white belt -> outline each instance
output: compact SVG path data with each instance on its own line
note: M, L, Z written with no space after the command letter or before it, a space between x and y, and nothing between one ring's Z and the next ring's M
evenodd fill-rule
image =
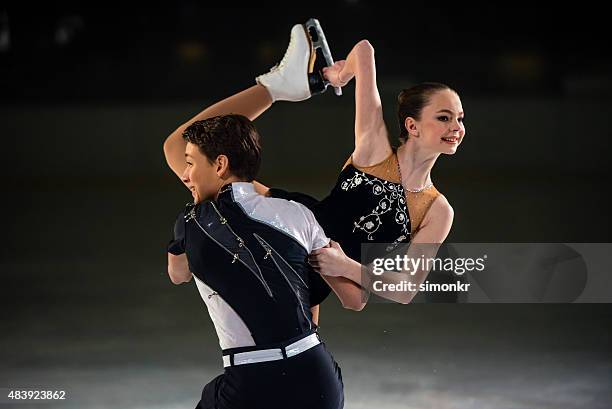
M239 365L271 361L279 360L283 360L283 349L279 348L275 348L271 349L266 349L237 353L233 354L233 366ZM284 349L287 358L295 356L321 343L317 333L314 333L288 345ZM223 355L223 361L224 367L232 366L231 361L231 354L229 355Z

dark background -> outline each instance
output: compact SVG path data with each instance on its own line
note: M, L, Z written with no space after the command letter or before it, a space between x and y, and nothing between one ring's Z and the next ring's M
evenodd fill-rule
M335 58L344 58L355 42L367 37L376 50L379 87L393 143L397 132L394 100L401 89L422 81L444 81L460 93L466 115L467 136L454 157L440 157L431 175L456 212L449 242L611 242L607 196L612 109L612 62L606 13L585 3L566 7L527 4L433 5L351 1L292 9L286 5L263 5L246 9L212 8L200 2L177 1L161 6L108 2L76 6L66 3L29 7L0 4L0 135L4 144L2 212L5 221L0 265L3 279L0 350L0 387L46 387L71 390L70 399L56 407L194 407L201 386L221 370L216 336L193 284L174 287L166 277L164 248L176 213L190 197L165 164L161 147L166 135L208 104L254 84L254 78L282 59L292 25L315 16L321 21ZM332 297L322 305L322 333L343 369L348 407L401 407L602 408L612 397L611 310L608 304L369 305L362 313L345 312ZM354 108L352 83L339 99L330 92L302 103L279 103L255 122L264 139L264 163L260 179L267 184L324 197L352 149Z

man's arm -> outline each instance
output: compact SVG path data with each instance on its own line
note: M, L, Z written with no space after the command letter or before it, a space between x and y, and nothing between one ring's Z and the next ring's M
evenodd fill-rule
M407 271L401 272L384 272L379 275L374 275L369 267L365 269L360 263L349 258L335 242L331 247L314 251L310 256L311 264L326 279L331 277L338 278L344 278L377 295L404 304L410 303L418 291L378 291L373 287L374 281L386 284L398 284L405 280L409 280L417 288L426 278L429 272L424 267L412 272ZM440 195L432 204L422 223L422 227L410 242L407 252L409 258L416 259L420 257L429 258L435 256L440 245L445 240L449 233L453 222L454 213L452 208L444 196Z
M313 323L318 326L319 323L319 319L320 305L316 305L311 307L312 319Z
M356 311L361 311L367 303L363 301L363 289L356 283L344 277L334 277L321 275L322 277L328 284L341 302L342 306L346 309L350 309Z
M185 123L180 126L168 136L163 145L164 155L169 166L176 175L180 178L184 171L186 166L184 154L185 152L186 143L182 137L183 133L193 122L221 115L234 114L240 114L246 116L251 120L255 119L271 106L272 103L270 95L266 89L260 85L255 85L243 91L231 96L208 107Z
M339 276L327 276L320 274L323 279L336 295L344 308L357 311L361 311L365 306L363 290L361 286L352 281L347 278ZM328 245L320 249L313 251L309 257L309 262L316 272L320 273L320 271L316 255L323 250L331 248L338 250L344 254L342 250L338 244L332 241Z
M189 269L187 258L185 253L179 255L175 255L171 253L168 253L168 273L172 282L177 285L188 282L192 279L192 274Z

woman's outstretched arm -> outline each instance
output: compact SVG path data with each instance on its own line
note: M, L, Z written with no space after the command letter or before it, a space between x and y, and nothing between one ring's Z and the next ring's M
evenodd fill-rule
M323 69L324 77L334 86L345 86L354 76L355 80L355 148L352 158L354 163L361 166L369 166L381 162L391 154L391 148L388 138L388 133L383 117L382 105L376 82L376 71L374 49L367 40L362 40L355 45L345 60L339 61L331 67Z

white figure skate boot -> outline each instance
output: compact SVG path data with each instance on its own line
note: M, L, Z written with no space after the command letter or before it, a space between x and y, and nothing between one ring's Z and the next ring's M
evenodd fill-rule
M327 89L328 83L323 77L321 70L323 66L331 66L334 62L324 34L318 20L312 18L304 25L298 24L294 25L291 31L290 43L280 63L275 66L267 73L257 77L256 81L267 89L271 96L273 101L301 101L307 99L312 95L323 93ZM319 48L323 55L323 61L317 61L317 52ZM336 88L336 95L341 95L341 88Z

